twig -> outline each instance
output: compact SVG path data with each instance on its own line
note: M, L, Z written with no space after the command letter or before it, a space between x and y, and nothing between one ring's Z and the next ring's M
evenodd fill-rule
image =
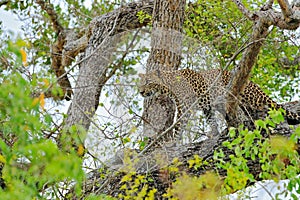
M246 17L250 20L252 21L254 20L254 16L253 13L250 12L244 5L240 0L232 0L237 6L238 8L244 15Z
M42 0L36 0L36 3L40 5L42 9L46 11L49 16L52 23L53 27L57 34L59 34L59 33L64 31L64 28L63 27L59 22L57 14L54 9L53 5L48 2L46 2Z

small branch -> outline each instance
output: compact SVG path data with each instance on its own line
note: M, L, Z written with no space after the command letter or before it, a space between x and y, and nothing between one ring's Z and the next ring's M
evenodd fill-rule
M46 11L49 16L52 23L54 29L57 34L58 34L64 30L63 26L59 23L58 17L57 14L54 9L53 5L48 2L46 2L42 0L36 0L36 3L40 5L42 9L42 10Z
M283 16L284 16L284 20L287 22L290 22L292 19L291 18L293 14L293 10L291 8L291 6L290 6L288 1L286 0L278 0L278 2L281 8Z
M259 182L257 182L258 185L263 188L266 193L268 194L271 199L276 199L269 190L269 188L268 188L263 184L262 184Z
M237 5L238 9L242 12L244 16L248 18L248 19L252 21L255 20L255 15L248 10L240 0L233 0L233 2Z
M255 41L253 41L245 45L242 46L244 47L239 48L230 59L229 59L224 68L224 70L228 70L229 67L232 62L236 59L238 55L250 46L256 43L257 42L262 42L266 39L263 38L262 39Z
M10 2L8 1L1 1L0 3L0 7L4 5L6 5Z

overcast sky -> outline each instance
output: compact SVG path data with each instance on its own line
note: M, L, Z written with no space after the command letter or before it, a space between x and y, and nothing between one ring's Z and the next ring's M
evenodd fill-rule
M0 8L0 19L2 22L2 26L4 30L10 30L14 32L20 32L21 27L22 23L19 21L17 16L12 14L11 12L8 12Z

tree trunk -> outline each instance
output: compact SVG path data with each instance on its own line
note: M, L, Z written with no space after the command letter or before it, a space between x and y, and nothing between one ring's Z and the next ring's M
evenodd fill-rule
M170 0L166 1L160 0L156 0L154 3L153 16L152 14L153 27L151 37L151 51L147 63L147 72L155 70L177 70L181 62L182 34L182 29L184 20L185 0ZM143 115L145 120L144 129L144 135L148 137L155 137L155 134L164 131L173 124L176 108L170 97L162 96L157 98L151 98L144 101L144 107L145 111ZM164 141L168 140L170 133L172 136L172 130L164 137Z

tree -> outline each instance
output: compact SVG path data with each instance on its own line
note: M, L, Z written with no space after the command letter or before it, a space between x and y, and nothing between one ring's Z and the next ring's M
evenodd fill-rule
M239 127L238 101L252 72L252 80L261 85L265 90L276 91L280 88L281 99L288 100L299 93L299 88L292 86L299 81L298 52L298 36L292 31L299 27L299 2L278 1L278 5L271 1L257 4L253 1L199 1L187 3L180 0L169 1L151 0L128 3L117 1L107 4L106 1L94 2L92 8L88 8L80 1L66 0L66 9L44 0L37 1L1 1L0 5L17 14L24 20L28 14L32 22L23 38L14 42L10 39L2 38L1 61L1 82L3 86L0 105L1 113L1 150L0 161L2 165L2 193L11 198L15 189L30 191L27 198L53 196L69 198L93 198L96 194L108 199L110 195L122 198L137 196L143 198L166 197L182 198L182 193L192 198L201 196L214 198L222 193L231 193L259 180L273 178L291 178L291 188L299 184L299 178L292 179L295 174L299 174L299 153L293 148L299 139L299 128L295 130L279 124L283 120L280 111L271 111L269 117L264 113L265 120L258 120L250 131ZM137 90L128 90L125 86L136 82L137 64L148 56L149 46L140 45L145 40L148 30L142 28L151 26L151 49L147 62L146 71L161 70L177 70L183 66L192 68L204 61L207 66L209 58L214 58L211 65L233 70L231 83L226 87L229 91L225 97L228 128L216 137L201 141L196 141L178 146L155 147L150 145L146 146L147 137L153 137L153 133L170 135L175 122L176 109L169 97L158 97L144 103L145 112L141 117L141 99L136 99L127 93L137 96ZM96 162L101 162L90 147L96 143L85 143L86 135L96 133L107 140L119 150L113 158L103 163L90 173L87 179L83 182L83 171L78 167L85 156ZM62 120L52 116L53 112L44 106L47 98L49 104L71 101L66 115L55 112ZM122 106L121 112L126 116L97 123L95 119L108 118L117 114L110 107ZM198 192L189 194L189 188L182 187L182 183L191 183L190 187ZM108 104L99 99L104 95L108 99L113 96ZM299 105L291 103L286 105L297 111ZM71 190L60 194L61 185ZM27 84L24 95L20 93L23 84ZM207 171L214 171L224 178L223 183L217 175ZM288 138L269 136L275 133L283 135ZM282 83L283 76L293 81ZM114 89L106 89L110 84L117 85ZM71 187L72 181L76 182L76 191ZM11 85L15 87L11 93L7 88ZM109 116L102 114L107 109ZM209 54L204 60L202 54ZM271 134L269 126L274 127ZM14 99L25 99L18 102ZM37 21L37 15L41 20Z

